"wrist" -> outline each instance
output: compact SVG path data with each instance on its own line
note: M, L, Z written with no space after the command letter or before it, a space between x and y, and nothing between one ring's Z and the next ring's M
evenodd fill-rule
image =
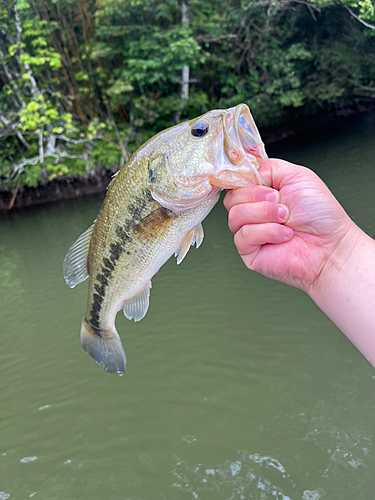
M349 223L343 232L338 244L331 250L327 259L322 265L319 273L309 288L307 292L311 299L320 306L331 294L335 294L338 287L347 286L354 277L358 276L364 263L362 258L362 254L367 245L374 245L375 250L375 242L358 227L353 221L349 220Z
M375 316L374 312L375 296L375 241L358 228L349 234L351 246L345 248L331 263L330 267L323 272L309 295L320 308L362 353L375 368Z

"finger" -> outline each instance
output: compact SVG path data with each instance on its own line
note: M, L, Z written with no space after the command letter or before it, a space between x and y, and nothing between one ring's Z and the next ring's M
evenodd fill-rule
M271 202L279 202L279 195L278 191L268 187L258 185L254 185L249 187L234 189L228 192L225 197L223 202L226 209L229 211L234 205L239 204L251 202L258 202L267 200Z
M280 190L282 186L292 181L297 177L308 175L308 176L315 175L311 170L305 167L297 165L281 159L267 159L262 162L259 168L259 172L267 183L268 182L275 190Z
M244 255L252 253L260 246L268 243L275 244L285 243L285 242L290 240L294 234L292 229L281 224L271 223L264 223L266 224L246 225L242 226L235 235L234 242L240 255Z
M245 203L243 204L235 205L229 210L228 219L228 225L230 230L235 233L243 226L249 224L257 224L274 222L279 223L285 223L289 217L289 210L287 206L266 201L261 202Z

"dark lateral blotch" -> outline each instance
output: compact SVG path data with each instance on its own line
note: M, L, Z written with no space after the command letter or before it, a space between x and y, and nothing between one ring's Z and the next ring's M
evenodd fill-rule
M97 274L96 279L103 287L106 287L108 285L108 281L106 277L105 278L104 274Z
M113 263L119 259L124 250L123 249L121 243L117 242L116 243L112 243L110 246L110 255L112 262Z
M114 265L108 258L104 258L103 261L104 265L110 272L114 270L115 266Z
M120 226L116 226L115 233L116 231L116 236L120 239L123 244L127 243L127 242L131 241L132 238L131 237L127 232L125 228Z

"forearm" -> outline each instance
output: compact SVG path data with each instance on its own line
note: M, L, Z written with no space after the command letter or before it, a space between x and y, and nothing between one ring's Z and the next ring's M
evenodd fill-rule
M375 241L355 226L353 230L356 239L355 246L345 245L350 250L333 259L329 269L323 272L315 286L310 290L309 295L319 307L336 325L361 352L375 368ZM353 237L349 233L346 238Z

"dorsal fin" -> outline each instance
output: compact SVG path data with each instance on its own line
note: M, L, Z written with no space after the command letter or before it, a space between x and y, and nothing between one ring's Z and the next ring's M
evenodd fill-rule
M111 179L107 187L107 193L113 185L116 178L120 171L119 169L118 171L117 171L113 174Z
M73 245L69 249L63 261L63 274L66 284L71 288L75 287L79 283L83 281L88 277L87 266L87 253L88 253L90 237L94 226L94 224L83 233L79 237Z

